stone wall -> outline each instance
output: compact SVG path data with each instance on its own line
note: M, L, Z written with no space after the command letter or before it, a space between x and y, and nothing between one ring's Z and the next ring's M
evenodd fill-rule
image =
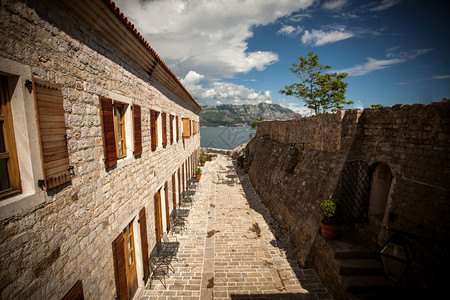
M385 225L429 239L422 244L413 240L412 244L417 253L410 280L425 286L440 272L439 265L448 262L448 241L450 237L449 166L450 102L441 102L428 105L397 106L359 110L351 110L318 115L297 120L259 122L256 137L249 142L247 149L248 171L253 185L275 218L294 233L299 251L299 260L302 266L312 261L313 247L322 216L318 204L331 194L339 198L341 189L341 172L348 162L362 160L374 169L379 163L385 163L392 174L392 179L384 210L381 216L380 225ZM388 234L378 226L378 230L373 238L380 245L385 242Z
M20 195L0 201L0 299L60 299L77 280L82 280L85 299L112 299L116 296L113 263L112 242L130 222L134 223L136 249L140 249L139 239L138 212L146 207L148 242L151 251L155 243L155 220L153 195L168 182L169 210L172 209L172 174L177 173L193 154L199 154L200 135L196 134L189 139L181 139L181 116L198 122L198 115L193 106L181 100L148 73L134 64L102 37L97 35L54 1L27 1L33 8L20 1L2 1L0 28L0 73L9 77L12 96L14 127L23 189ZM70 184L47 192L38 188L37 181L42 178L42 171L32 91L25 88L25 82L33 77L53 82L62 85L69 159L75 173ZM142 107L142 156L134 157L131 152L112 169L105 170L99 101L101 95L132 105L137 104ZM180 140L151 152L150 121L150 108L180 117ZM132 136L126 136L130 150L133 143ZM138 276L142 287L142 276Z

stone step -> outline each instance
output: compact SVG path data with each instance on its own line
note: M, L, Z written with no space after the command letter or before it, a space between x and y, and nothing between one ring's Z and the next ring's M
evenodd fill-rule
M382 275L383 271L381 263L375 259L371 258L339 258L335 260L340 265L340 274L345 275L371 275L369 274L378 275Z
M348 276L344 275L342 277L349 293L355 294L368 295L391 295L396 292L396 286L383 275L350 275Z

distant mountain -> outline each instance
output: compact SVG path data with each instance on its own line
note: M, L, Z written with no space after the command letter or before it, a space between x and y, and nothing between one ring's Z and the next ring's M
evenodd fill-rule
M203 106L200 115L200 125L204 127L233 126L241 126L248 125L258 117L264 120L280 120L291 119L295 117L293 111L278 104L273 104L259 103L261 104L249 105L233 105L227 104L214 106L210 105Z

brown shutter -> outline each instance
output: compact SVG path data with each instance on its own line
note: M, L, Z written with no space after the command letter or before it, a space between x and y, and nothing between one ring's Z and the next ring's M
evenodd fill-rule
M117 158L115 138L114 128L113 107L112 103L112 99L108 98L100 97L100 108L101 118L103 133L103 140L104 154L105 168L109 168L117 164Z
M139 213L139 223L140 227L141 243L142 250L143 268L143 272L144 276L143 279L144 283L146 283L148 279L149 275L149 262L148 247L147 232L146 217L146 213L145 208L144 206Z
M166 114L164 111L162 114L162 127L163 143L163 147L166 147L167 145L167 121Z
M156 240L159 244L161 242L162 228L161 206L161 198L160 189L154 196L154 203L155 223L155 228Z
M173 173L172 176L172 191L173 209L176 209L177 208L176 199L176 184L175 173Z
M168 190L168 182L166 181L164 185L165 197L165 204L166 210L165 208L166 216L166 227L168 233L170 229L170 216L169 207Z
M84 300L83 289L81 280L78 280L75 284L61 300Z
M141 107L138 105L133 105L133 114L134 134L134 156L141 156L142 154L142 144L141 123Z
M116 294L118 299L124 300L124 299L128 300L128 291L126 273L126 262L125 258L124 241L123 236L124 235L120 234L114 241L112 245L114 266L115 277L116 287Z
M170 144L173 144L173 124L174 116L172 115L169 116L170 128Z
M35 98L36 110L36 115L39 131L39 137L41 148L41 154L44 179L44 184L47 190L51 189L71 181L69 157L67 146L65 120L64 116L63 97L60 85L33 78L32 84Z
M176 140L178 143L179 139L179 119L177 115L176 117Z
M187 118L182 118L183 124L183 138L185 139L189 139L190 137L190 130L191 132L190 125L190 120Z
M179 194L178 192L179 201L182 202L179 200L183 199L180 197L182 196L181 193L181 187L180 172L180 168L178 168L178 190Z
M150 118L151 136L151 150L154 151L156 150L157 146L157 128L156 124L157 118L157 112L154 110L150 110Z

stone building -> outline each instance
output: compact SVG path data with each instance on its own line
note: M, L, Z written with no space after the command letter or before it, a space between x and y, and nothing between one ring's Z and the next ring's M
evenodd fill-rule
M148 276L148 254L168 226L168 212L177 205L196 164L200 146L199 123L200 107L175 76L113 2L105 0L55 1L8 1L3 1L0 10L0 62L1 100L0 123L2 127L0 158L0 299L62 299L73 286L72 292L82 292L87 299L131 299L138 289L143 287Z
M355 242L359 247L366 240L373 242L378 250L392 233L383 227L387 226L400 231L411 238L409 242L415 256L402 283L411 291L424 292L426 296L444 287L449 264L450 216L450 101L424 105L405 105L359 110L350 110L318 115L297 120L259 122L257 135L247 146L248 171L252 184L274 217L288 228L299 251L299 260L302 265L313 264L324 282L337 299L346 299L345 282L339 274L342 270L334 259L335 253L327 250L332 243L323 239L319 233L319 222L323 218L318 204L330 195L341 200L341 222L349 232L354 231L361 239ZM333 260L324 264L325 259Z

